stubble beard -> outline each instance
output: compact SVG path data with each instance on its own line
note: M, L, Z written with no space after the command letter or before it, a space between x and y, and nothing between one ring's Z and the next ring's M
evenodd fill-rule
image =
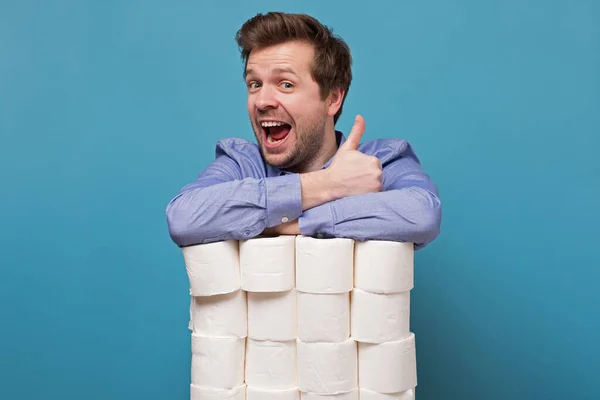
M319 154L323 146L325 131L326 117L314 117L307 121L302 121L294 126L293 128L296 141L294 146L282 160L279 154L271 154L265 150L263 132L258 128L254 127L254 132L259 144L260 151L263 158L269 165L294 172L298 172L304 170Z

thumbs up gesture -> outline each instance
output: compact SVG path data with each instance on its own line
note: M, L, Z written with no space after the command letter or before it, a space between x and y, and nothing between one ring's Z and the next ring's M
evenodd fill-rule
M381 163L378 158L366 155L357 150L365 128L365 123L363 117L358 115L355 120L353 127L347 139L339 148L330 166L327 168L334 192L338 198L374 192L378 192L382 190L382 176L383 176Z

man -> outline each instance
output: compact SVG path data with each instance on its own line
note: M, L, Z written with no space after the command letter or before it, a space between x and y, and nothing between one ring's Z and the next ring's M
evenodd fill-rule
M379 139L359 144L365 128L364 119L358 115L347 138L333 127L339 118L352 80L350 51L346 43L312 17L301 14L270 13L249 19L237 33L236 38L245 66L244 76L247 87L247 108L257 144L238 138L223 139L217 143L215 160L191 183L185 186L168 205L166 213L171 238L179 247L232 239L243 240L262 235L303 235L321 238L342 237L358 240L383 240L413 242L416 249L422 248L436 238L440 231L441 207L436 186L423 170L415 153L406 141L398 139Z

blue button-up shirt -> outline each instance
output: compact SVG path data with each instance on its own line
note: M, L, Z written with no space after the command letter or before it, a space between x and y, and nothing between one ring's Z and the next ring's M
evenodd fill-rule
M323 238L341 237L359 240L385 240L415 243L415 249L422 248L435 239L439 234L441 222L441 205L436 186L424 171L413 149L407 141L398 139L378 139L361 143L357 149L364 154L375 156L381 161L383 170L383 191L342 198L302 211L300 176L266 164L262 158L257 144L240 138L228 138L218 142L216 146L216 158L193 182L186 185L168 204L166 213L170 236L177 245L184 246L234 239L243 240L260 235L266 228L297 219L302 235ZM336 132L338 146L345 142L345 136L340 132ZM326 169L333 159L321 167Z

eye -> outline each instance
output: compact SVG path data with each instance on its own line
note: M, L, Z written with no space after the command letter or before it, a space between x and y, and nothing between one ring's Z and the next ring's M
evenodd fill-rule
M290 82L282 82L281 85L282 85L284 89L288 90L293 89L294 85Z
M259 87L259 83L256 81L251 81L247 83L247 85L248 89L253 90L251 89L255 89Z

